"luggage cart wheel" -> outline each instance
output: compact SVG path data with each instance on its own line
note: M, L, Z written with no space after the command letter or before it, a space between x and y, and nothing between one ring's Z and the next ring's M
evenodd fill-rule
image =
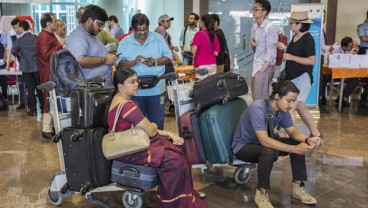
M134 194L128 191L125 191L122 197L122 201L125 207L128 208L141 208L143 204L143 202L141 196L137 195Z
M237 167L234 173L234 179L237 184L245 184L250 178L250 168L246 167Z
M62 201L63 203L63 198L62 194L58 191L51 191L49 186L48 191L48 198L51 203L56 206L61 205Z
M67 183L65 183L61 189L60 191L63 195L64 194L68 191L69 187L69 184Z

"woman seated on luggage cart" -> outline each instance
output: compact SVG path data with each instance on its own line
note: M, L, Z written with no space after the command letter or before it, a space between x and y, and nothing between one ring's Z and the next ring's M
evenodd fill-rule
M138 92L138 84L139 80L135 71L131 69L118 69L114 77L114 84L117 91L112 101L108 115L108 120L109 130L111 130L113 123L116 111L120 103L127 102L124 106L116 126L116 131L123 131L129 129L132 124L146 131L150 138L151 142L148 150L143 151L126 156L117 159L124 163L129 163L139 165L143 165L156 167L159 175L159 181L157 197L160 208L161 207L197 208L207 207L207 203L199 198L205 194L201 194L193 189L193 185L191 172L191 168L186 159L179 146L183 144L183 139L175 134L157 129L157 125L149 121L142 113L138 107L130 98Z
M233 139L232 149L237 158L247 162L258 163L257 171L258 175L258 186L255 197L255 202L259 208L268 207L273 207L268 198L268 189L270 189L270 177L272 168L275 161L277 161L278 156L285 156L289 154L291 162L292 172L293 177L292 181L291 195L305 204L316 204L316 199L309 194L306 190L303 181L307 181L307 176L305 160L305 155L321 146L322 142L320 137L308 137L299 131L294 125L289 111L296 102L299 91L295 84L290 81L285 81L277 83L273 87L273 91L271 94L268 107L264 99L255 101L246 109L239 120ZM276 127L279 125L284 128L286 132L291 138L271 138L272 126ZM272 119L272 125L268 123L268 118Z

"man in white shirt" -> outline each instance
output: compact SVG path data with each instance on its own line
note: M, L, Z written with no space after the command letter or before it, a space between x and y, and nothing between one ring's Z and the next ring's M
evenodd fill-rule
M13 45L18 38L22 36L22 35L19 31L19 24L20 20L16 18L12 20L11 23L13 29L8 32L7 37L6 59L6 64L5 69L8 70L9 70L10 66L11 52ZM25 108L25 104L24 100L25 92L24 88L23 77L22 75L18 75L17 77L18 79L18 83L20 95L20 105L15 108L18 110ZM19 69L19 61L18 63L15 57L14 60L15 62L16 60L16 68Z
M343 94L342 107L346 107L349 106L349 97L354 90L359 84L359 78L350 78L345 80L346 85L343 90ZM351 37L344 37L341 41L341 45L339 46L335 46L331 54L351 54L353 53L354 45L353 41ZM339 97L338 96L334 104L338 105L339 101Z
M193 55L191 52L191 46L192 40L196 32L200 30L197 24L199 20L199 16L194 13L190 13L187 22L187 26L182 29L180 39L180 43L181 53L183 57L183 62L182 60L183 65L192 65L193 61Z
M267 0L255 0L253 7L253 17L255 21L252 28L252 33L251 46L254 52L253 70L251 87L252 93L252 97L253 101L260 99L265 99L269 97L269 86L274 72L276 61L276 54L277 50L276 46L278 42L278 32L277 27L273 25L267 18L268 15L271 10L271 3Z

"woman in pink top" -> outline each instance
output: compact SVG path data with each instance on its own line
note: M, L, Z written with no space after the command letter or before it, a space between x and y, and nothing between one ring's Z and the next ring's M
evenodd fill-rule
M216 73L217 66L216 65L216 57L220 50L220 46L219 41L215 33L214 26L214 22L212 18L209 14L201 15L200 25L201 31L196 32L192 41L191 50L193 55L194 65L195 68L206 68L208 71L208 75L212 75ZM198 79L203 79L204 77L196 75Z

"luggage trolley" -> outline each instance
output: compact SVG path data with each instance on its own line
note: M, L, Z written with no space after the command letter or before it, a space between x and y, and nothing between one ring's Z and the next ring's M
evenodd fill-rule
M142 197L144 190L127 185L128 186L121 185L117 183L113 183L99 187L89 190L88 187L82 187L79 193L85 196L90 203L96 205L106 208L111 207L106 202L99 200L93 198L92 194L100 192L125 191L122 197L122 201L125 207L140 208L143 204ZM57 172L52 176L48 189L48 198L51 203L56 206L61 205L65 197L69 197L76 193L75 191L68 190L68 184L65 169L65 165L62 145L59 137L53 137L53 142L57 143L57 146L61 171ZM49 91L50 97L50 111L53 117L55 130L56 134L62 131L64 127L71 127L71 117L70 113L63 110L59 113L58 106L59 101L57 99L55 87L57 87L55 83L50 81L39 86L39 88ZM122 164L121 164L116 161L113 161L112 176L116 178L116 170L118 173ZM120 170L129 175L136 170L127 166L128 170ZM149 189L154 187L144 187ZM61 107L64 104L60 104Z
M194 82L193 77L194 73L202 76L207 74L207 69L194 69L191 71L179 71L178 74L179 79L169 82L168 90L169 98L173 101L175 110L175 115L176 123L179 134L180 134L180 129L179 127L180 123L179 119L181 115L194 109L194 105L191 99L191 91L193 88ZM234 158L234 161L230 165L237 167L233 175L234 179L237 184L245 184L250 178L250 170L256 166L252 163L246 162ZM208 161L204 164L193 164L191 168L201 168L202 172L207 175L217 176L212 173L213 167L221 167L229 165L227 164L213 164ZM183 81L183 77L190 77L188 82Z

